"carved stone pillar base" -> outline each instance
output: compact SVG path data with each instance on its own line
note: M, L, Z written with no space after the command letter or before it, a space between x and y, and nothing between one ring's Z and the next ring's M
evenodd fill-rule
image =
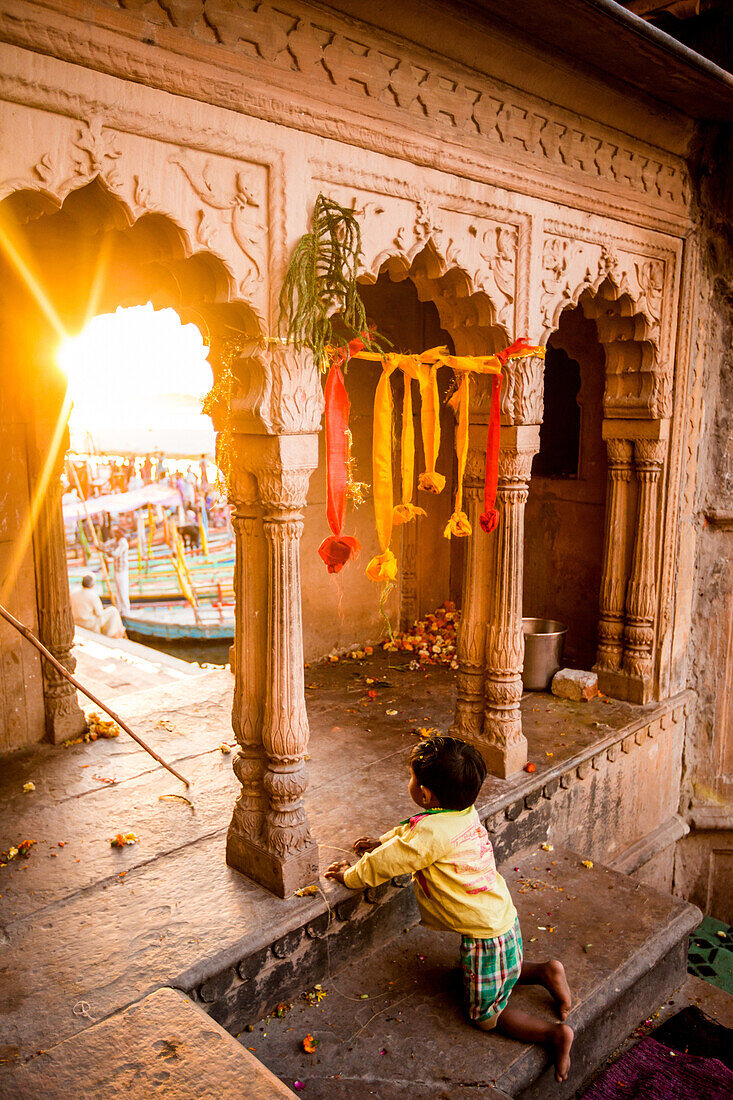
M489 773L500 778L508 778L523 769L528 759L528 746L526 737L520 732L516 737L500 742L493 738L489 741L484 737L472 742L482 755Z
M237 833L233 823L228 829L226 849L226 861L229 866L251 878L280 898L290 897L296 890L318 881L319 869L318 845L314 842L299 850L282 856Z
M612 671L597 669L598 679L598 685L600 692L613 698L637 704L646 704L653 699L653 685L651 677L639 677L631 675L623 671Z
M77 738L85 733L87 729L86 718L78 703L76 696L67 696L52 700L46 692L46 727L47 739L54 744L59 744L67 740Z

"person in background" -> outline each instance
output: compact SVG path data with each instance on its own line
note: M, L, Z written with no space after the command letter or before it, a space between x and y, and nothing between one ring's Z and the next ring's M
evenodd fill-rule
M202 453L199 463L199 485L201 493L205 496L209 488L206 455Z
M190 549L200 549L200 533L197 513L193 507L189 506L185 512L185 523L179 526L179 530L185 546Z
M148 452L146 455L142 465L141 474L146 485L152 480L152 461L151 456Z
M120 613L125 614L130 612L129 591L129 568L128 564L129 546L128 541L120 527L115 527L114 532L115 545L111 551L105 551L105 555L111 560L114 568L114 581L117 603Z
M118 610L114 607L104 608L100 598L95 589L95 579L92 574L87 574L82 578L81 587L75 588L71 591L71 604L73 620L77 626L95 633L100 633L111 638L125 638L125 630Z

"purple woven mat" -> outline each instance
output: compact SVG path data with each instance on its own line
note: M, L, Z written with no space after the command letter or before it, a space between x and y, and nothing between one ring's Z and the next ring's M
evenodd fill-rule
M584 1095L583 1100L616 1100L634 1098L641 1100L731 1100L733 1096L733 1072L717 1059L699 1057L675 1051L651 1038L646 1038L620 1057L618 1061L600 1076Z

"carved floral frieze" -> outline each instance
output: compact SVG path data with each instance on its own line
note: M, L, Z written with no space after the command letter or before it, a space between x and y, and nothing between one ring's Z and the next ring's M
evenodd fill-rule
M163 23L182 32L180 46L173 37L168 48L184 53L189 50L184 37L192 36L256 66L269 71L273 80L303 81L299 94L328 101L335 90L353 111L369 101L413 130L439 127L451 141L479 145L490 154L607 185L664 206L685 205L689 186L683 165L648 146L486 77L481 72L459 71L451 63L419 50L413 43L398 42L352 20L348 25L336 15L293 0L276 5L250 0L128 0L104 0L108 7L121 8L140 21L140 37L145 37L146 24ZM306 120L334 111L324 103L321 112L310 110Z

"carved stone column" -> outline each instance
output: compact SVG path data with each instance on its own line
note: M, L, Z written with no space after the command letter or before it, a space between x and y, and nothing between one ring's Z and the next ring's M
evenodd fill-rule
M239 463L257 478L258 502L240 509L241 568L235 597L243 604L237 630L241 636L235 649L235 676L244 677L250 667L259 681L259 690L239 683L237 697L242 707L238 737L241 747L234 764L236 773L241 771L245 782L228 835L227 862L282 897L316 880L318 873L318 849L310 834L303 801L307 780L305 761L309 733L304 694L299 545L303 527L302 516L310 476L318 461L317 436L311 435L249 438L249 458L240 455ZM262 571L262 545L256 548L254 570L245 583L250 563L244 564L245 548L260 537L260 525L264 537L265 567ZM245 653L248 643L257 647L257 656ZM263 635L261 623L253 622L257 616L267 624ZM258 746L256 724L259 723L261 751Z
M227 839L227 862L236 867L245 859L248 847L258 845L261 841L268 804L264 786L265 756L262 744L262 728L267 677L267 550L256 478L246 470L248 436L237 435L232 442L232 469L228 487L235 541L235 566L234 581L236 625L235 642L231 650L231 666L235 681L232 715L232 725L239 747L233 759L233 770L243 787L237 800Z
M623 664L624 672L638 683L632 694L632 702L646 702L651 697L653 664L654 624L656 605L656 564L658 491L666 448L665 439L635 439L634 444L635 471L638 487L637 519L631 573L626 599L625 650Z
M602 677L603 672L616 672L622 668L625 601L627 580L627 522L629 486L632 468L633 442L628 439L611 438L607 440L608 458L608 483L604 545L604 555L600 594L599 641L595 671Z
M44 491L41 481L54 435L49 425L35 424L35 439L29 434L33 480L32 495L40 488L41 498L34 529L34 550L39 631L40 640L69 672L74 673L76 661L72 654L75 630L71 611L61 499L62 493L60 476L68 440L58 441L58 450ZM77 698L76 689L46 661L42 659L47 738L56 744L86 731L86 720Z
M458 629L457 652L459 666L457 674L457 696L455 716L451 731L452 735L479 745L483 735L484 690L490 541L493 536L482 532L479 520L483 507L483 484L485 465L486 428L484 424L472 424L469 429L469 450L466 467L464 495L465 505L472 531L468 541L463 582L461 622Z
M539 425L502 428L499 461L499 480L497 502L500 518L495 532L490 535L492 554L486 647L485 703L483 733L480 747L488 768L495 775L506 777L521 769L527 761L527 742L522 732L520 705L522 693L522 672L524 653L524 637L522 627L522 605L524 538L524 514L533 457L539 449Z

